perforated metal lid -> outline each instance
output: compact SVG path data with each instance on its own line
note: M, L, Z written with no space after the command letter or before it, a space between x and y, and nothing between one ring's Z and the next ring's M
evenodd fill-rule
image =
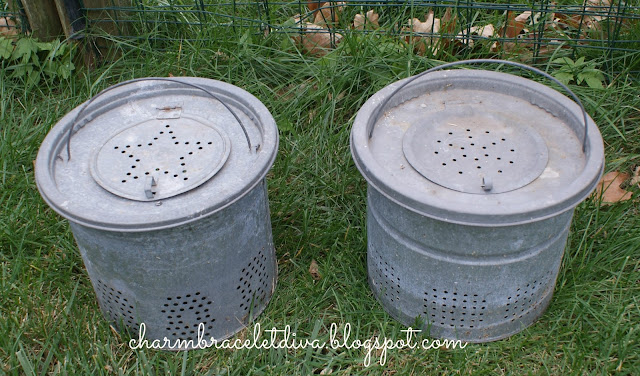
M271 115L261 102L242 89L214 80L198 78L148 78L129 81L109 88L69 113L54 126L42 144L36 162L36 182L45 201L60 214L73 221L94 228L123 231L155 230L191 222L232 204L264 179L275 158L278 141L277 128Z
M468 193L501 193L520 188L532 182L544 171L548 161L547 148L541 136L532 128L524 124L512 124L497 114L486 113L469 106L452 112L442 111L428 116L421 122L412 126L403 136L403 152L410 164L426 178L439 185L458 191Z
M132 126L115 135L100 148L91 165L92 176L103 188L121 197L144 201L168 198L190 190L206 182L220 170L226 161L230 152L230 140L226 134L213 125L193 119L184 117L177 119L166 120L160 119L152 119Z
M351 134L351 149L356 165L370 185L388 198L412 211L448 222L488 226L523 223L539 220L573 208L593 190L602 172L604 161L602 137L590 117L585 138L585 116L577 104L558 92L543 85L514 75L482 70L454 70L432 72L409 83L403 80L388 86L371 97L358 112Z

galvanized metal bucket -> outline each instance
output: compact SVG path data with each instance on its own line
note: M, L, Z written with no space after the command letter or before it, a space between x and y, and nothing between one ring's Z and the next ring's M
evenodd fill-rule
M36 182L44 200L59 214L68 219L105 317L122 329L126 327L135 335L144 322L146 339L193 340L196 347L199 326L204 324L204 339L230 337L263 311L275 288L277 270L271 230L265 177L275 158L278 144L278 133L273 117L261 102L242 89L219 81L200 78L145 78L125 82L108 88L62 118L49 133L41 146L36 162Z
M351 134L351 149L356 165L368 183L368 265L369 283L375 295L390 314L408 326L420 319L432 336L476 342L499 340L518 332L534 322L545 310L551 299L574 209L596 186L604 166L603 142L597 127L570 90L546 73L521 64L492 60L472 60L443 65L388 86L371 97L358 112ZM541 74L563 87L578 103L543 85L514 75L482 70L438 70L464 64L496 62L515 66Z

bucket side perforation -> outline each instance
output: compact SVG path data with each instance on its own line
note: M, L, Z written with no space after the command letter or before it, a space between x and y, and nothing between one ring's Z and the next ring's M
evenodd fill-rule
M507 298L507 302L504 307L504 319L508 319L512 322L521 319L527 315L531 307L535 306L541 297L545 296L549 289L553 289L552 273L547 273L537 279L520 287L515 289Z
M371 258L370 262L371 262L375 265L375 269L374 273L377 278L373 279L380 285L381 292L389 303L397 304L400 300L400 293L402 290L400 282L400 278L397 266L392 265L389 260L384 260L377 251L371 250L369 254Z
M106 317L110 322L115 324L119 329L123 324L130 330L132 334L136 334L139 329L139 324L136 319L135 314L134 299L128 294L97 278L95 285L98 301Z
M423 293L423 314L436 331L443 328L472 329L481 330L505 321L514 322L534 313L538 305L547 295L549 289L553 289L552 273L548 272L530 282L522 284L521 287L513 286L506 294L497 297L493 296L487 291L484 298L469 290L465 292L461 291L459 286L457 292L433 288ZM473 288L473 285L469 282L467 288Z
M242 296L242 302L239 307L243 312L248 313L255 310L255 308L261 305L266 301L268 292L268 281L266 269L267 262L267 258L264 251L260 250L257 255L250 260L246 267L241 270L241 275L236 289Z
M204 327L203 336L208 339L212 334L211 330L216 319L212 318L210 314L203 314L214 308L214 302L199 291L183 295L166 297L166 303L162 304L165 308L160 311L169 315L165 315L167 332L174 338L182 340L196 340L200 325ZM165 307L172 307L168 312Z

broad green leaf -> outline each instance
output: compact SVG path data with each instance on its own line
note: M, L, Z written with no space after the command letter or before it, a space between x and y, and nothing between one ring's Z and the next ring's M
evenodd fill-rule
M54 49L55 45L54 46L55 41L53 42L36 42L36 45L39 50L44 50L49 51Z
M557 72L552 75L564 84L568 84L574 79L573 74L566 72Z
M54 56L60 56L65 54L69 47L69 44L67 43L58 42L57 47L54 51Z
M296 28L301 27L300 24L298 24L294 18L290 18L282 24L282 27L285 28L289 29L290 28ZM292 32L297 34L297 31Z
M590 76L586 76L588 77L585 77L585 81L589 87L596 89L602 89L604 86L602 81L595 77Z
M7 67L6 70L8 71L12 71L11 77L18 78L25 78L32 70L33 72L33 68L32 64L28 63L19 63L21 64L17 64Z
M596 74L592 73L582 73L577 76L581 77L586 82L588 86L595 89L599 89L603 88L603 83L604 77L600 77ZM602 75L601 72L600 75Z
M584 68L581 73L589 75L592 75L599 78L600 80L604 81L604 77L603 73L599 69L591 68Z
M67 49L67 44L57 40L52 42L52 47L47 57L48 59L52 59L56 57L63 56Z
M291 121L289 120L285 120L278 123L278 130L283 132L285 133L289 133L293 132L294 128L294 127Z
M71 62L66 62L68 63L60 64L58 67L58 75L63 78L66 79L70 77L72 72L75 68L74 64Z
M3 59L9 59L11 56L14 48L12 43L11 40L7 39L3 37L0 37L0 57Z
M563 64L569 66L574 66L575 64L573 60L567 57L562 57L553 60L552 63L559 64Z
M17 41L16 46L12 54L12 59L17 60L21 59L23 63L29 61L33 53L37 52L38 48L36 44L32 39L28 38L22 38Z
M29 87L36 85L39 82L41 77L40 72L36 71L32 71L27 75L26 86Z
M43 72L49 77L55 77L58 73L58 68L56 64L49 60L47 60L44 64L42 68L42 72Z
M577 59L579 60L576 60L575 65L575 66L579 66L584 65L585 61L585 57L584 56Z

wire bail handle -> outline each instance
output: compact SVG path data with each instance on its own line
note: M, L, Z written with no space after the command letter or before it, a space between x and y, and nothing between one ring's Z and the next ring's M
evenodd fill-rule
M554 77L536 68L523 64L504 60L490 59L472 59L443 64L429 69L410 78L398 87L389 95L385 98L372 117L372 121L369 123L368 136L370 139L373 134L375 124L380 117L385 107L388 103L399 91L419 78L436 71L460 65L486 63L504 64L512 66L538 74L550 80L558 85L568 93L579 106L582 112L584 123L584 133L582 143L582 151L586 152L586 146L588 126L588 116L582 103L575 93L564 84Z
M91 115L86 117L80 122L78 121L85 112L90 104L94 102L97 98L114 89L130 84L143 81L158 81L171 82L180 84L201 90L219 102L231 113L242 129L250 151L252 148L252 144L245 126L235 112L223 101L216 95L207 89L199 85L186 82L174 78L156 77L150 78L141 78L125 81L109 87L103 90L91 98L82 106L80 110L74 118L68 132L66 150L67 148L67 160L71 159L70 142L73 135L73 131L78 124L80 129L81 128L94 119Z

